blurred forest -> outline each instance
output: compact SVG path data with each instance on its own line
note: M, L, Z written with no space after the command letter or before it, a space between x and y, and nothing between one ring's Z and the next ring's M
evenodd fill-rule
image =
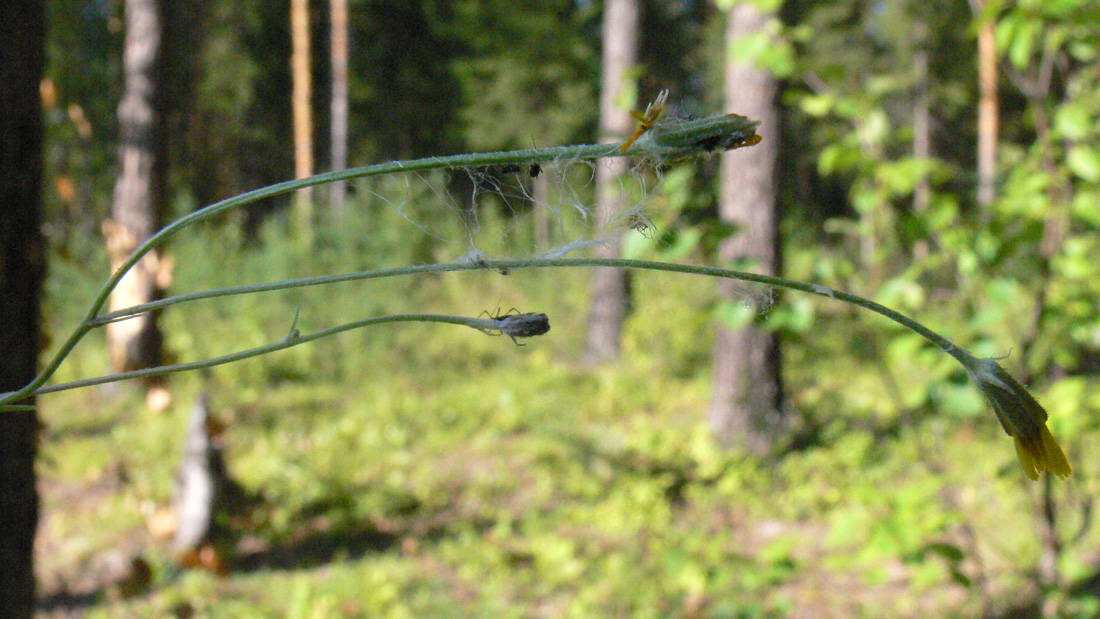
M705 280L650 273L632 275L619 357L598 365L582 363L591 274L578 269L446 274L234 297L168 308L157 319L165 362L192 361L280 339L299 310L313 328L383 313L529 308L549 314L554 330L524 346L443 325L381 326L200 373L172 375L157 402L138 389L91 388L40 396L42 512L36 546L39 616L356 617L1100 617L1100 533L1093 518L1100 486L1100 389L1100 4L1093 0L756 0L764 27L730 42L725 36L733 0L638 0L637 53L618 106L640 110L666 87L679 115L726 113L727 63L750 62L775 80L778 125L758 130L774 146L780 275L863 295L918 319L978 355L996 358L1036 395L1076 471L1069 480L1022 476L1009 438L962 368L915 334L826 299L756 289L730 301ZM347 0L346 92L330 26L341 2L162 0L157 106L162 116L163 222L246 191L302 175L302 147L314 172L397 159L599 141L603 2L596 0ZM58 0L48 3L47 73L41 87L46 136L43 231L49 243L44 328L50 355L81 318L115 261L107 248L119 173L126 23L124 0ZM290 196L259 203L188 230L167 243L157 285L176 292L318 274L452 260L433 233L463 235L462 221L442 221L427 235L392 208L384 182L313 190L305 216ZM782 345L783 429L766 450L723 447L708 423L716 326L766 332ZM729 266L719 248L740 229L722 216L719 156L668 165L648 199L649 233L626 235L622 251L630 257ZM248 512L219 515L218 563L183 569L162 531L196 398L208 395L216 442ZM482 233L517 246L547 234L536 212L503 208L489 196L474 206ZM310 132L295 133L292 6L307 12ZM69 357L54 380L75 380L110 372L107 340L98 330ZM468 173L412 180L418 213L431 213L438 193L471 194ZM592 186L577 184L584 200L596 200Z

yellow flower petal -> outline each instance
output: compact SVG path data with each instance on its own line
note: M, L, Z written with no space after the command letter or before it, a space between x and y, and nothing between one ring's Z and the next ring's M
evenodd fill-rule
M987 398L1004 430L1013 438L1020 463L1026 475L1033 480L1038 480L1040 473L1046 470L1067 479L1073 470L1061 448L1055 440L1046 425L1047 413L1028 391L1001 367L995 359L979 359L959 353L955 355L968 371L975 383Z
M1072 474L1073 470L1060 446L1053 437L1049 430L1045 425L1042 428L1042 436L1043 444L1046 455L1046 468L1051 472L1063 478L1067 478Z
M1034 481L1038 481L1039 475L1036 465L1036 462L1032 455L1022 442L1018 437L1014 437L1016 450L1021 466L1028 477Z

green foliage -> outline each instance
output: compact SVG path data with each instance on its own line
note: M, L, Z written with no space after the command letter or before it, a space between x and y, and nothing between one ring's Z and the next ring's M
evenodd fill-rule
M587 277L579 271L472 272L274 292L173 307L162 315L169 351L186 361L282 339L299 311L301 329L409 309L469 314L512 306L549 313L555 329L535 347L439 325L381 326L171 381L176 402L167 414L148 412L132 394L87 390L43 397L43 481L46 494L43 574L84 570L104 547L141 551L157 569L156 592L133 601L97 603L90 616L164 615L182 601L206 616L378 617L491 616L779 617L812 611L817 616L972 616L1049 596L1063 616L1096 616L1097 598L1076 584L1095 578L1096 533L1088 525L1093 497L1099 490L1095 373L1100 291L1095 272L1100 216L1100 93L1095 6L1087 1L996 3L976 19L961 2L787 2L790 46L763 46L764 32L741 48L790 78L784 93L785 274L858 293L923 318L981 354L999 357L1034 388L1077 469L1072 482L1050 491L1058 553L1049 557L1038 494L1023 484L1002 430L960 367L915 336L828 300L786 294L771 310L756 309L773 292L745 286L746 303L718 304L711 286L667 274L639 274L621 362L599 370L575 366L585 322ZM385 2L360 2L354 38L362 43L353 90L358 158L571 141L592 128L597 40L594 3L435 3L424 0L394 10ZM194 16L193 100L180 108L178 151L202 160L178 176L181 212L254 182L287 176L284 11L278 4L235 7L215 3ZM318 229L313 246L292 237L278 215L259 225L233 215L171 242L179 291L440 260L442 244L409 224L432 219L440 205L433 191L455 179L427 174L410 188L398 177L358 181L342 226ZM257 571L234 571L225 582L195 571L169 578L167 548L142 533L146 508L167 503L189 398L207 387L228 420L230 472L265 503L241 533L260 549ZM717 449L705 425L712 332L715 320L762 325L782 334L794 435L787 450L763 460ZM700 262L728 230L713 224L713 161L668 168L646 204L653 231L627 237L632 256ZM986 208L973 201L973 19L993 20L1007 67L1004 96L998 201ZM67 98L85 105L97 128L112 123L114 101L101 101L111 69L106 14L77 19L59 3L54 72ZM49 331L57 338L78 321L107 267L92 234L60 235L48 285ZM645 19L669 29L648 43L640 90L652 88L653 75L685 76L682 97L711 103L692 44L702 15L665 6ZM506 254L531 246L532 213L491 196L479 204L476 244ZM72 173L91 177L102 203L110 145L83 142L57 106L51 126L60 148L87 148ZM104 345L97 331L60 369L60 381L101 372ZM924 94L933 112L932 157L913 157L913 111ZM468 230L438 219L431 233L461 239ZM90 46L76 65L58 51L75 41ZM1040 556L1060 570L1054 582L1036 576ZM914 68L921 53L929 55L925 77Z
M845 209L823 224L836 240L828 251L791 244L790 274L831 286L874 292L876 300L918 316L935 309L938 324L956 335L958 342L988 356L1011 355L1006 363L1038 388L1040 400L1051 410L1051 428L1066 428L1062 436L1080 438L1096 430L1096 403L1081 387L1092 379L1099 309L1095 302L1095 267L1097 148L1096 23L1091 2L1031 3L989 9L981 18L995 21L998 47L1014 68L1007 73L1028 103L1014 106L1011 94L1002 98L1001 174L997 201L985 209L973 203L966 174L972 156L956 150L971 130L957 122L953 106L931 106L937 125L951 127L951 134L933 133L933 159L909 157L911 118L918 92L904 72L914 46L927 48L934 77L927 87L932 98L951 102L957 69L945 63L965 41L937 15L926 10L937 3L890 2L875 14L857 14L855 2L812 7L794 18L803 29L807 69L813 72L806 94L789 98L806 118L803 131L820 139L815 162L818 172L838 178L845 188ZM940 361L920 341L901 334L881 345L861 327L848 327L851 337L828 335L806 343L808 360L830 355L844 383L798 390L814 408L834 398L843 402L842 409L877 416L877 423L913 422L931 412L981 420L997 431L982 402L956 369ZM882 17L909 10L918 21L897 20L917 36L879 37ZM875 547L881 513L845 531L867 534L858 546L864 554ZM814 333L833 333L820 327L853 317L821 307ZM1055 499L1055 519L1075 520L1081 516L1069 498ZM959 581L957 552L938 551ZM899 537L891 542L918 557L929 554ZM928 198L919 210L914 196L923 183ZM931 31L951 45L927 47ZM916 536L925 539L945 534L949 528ZM918 523L945 522L925 513ZM922 496L917 488L906 488L905 497ZM921 530L911 523L896 530Z
M592 12L570 2L516 2L505 11L480 1L453 2L454 20L450 26L455 33L462 32L469 47L467 53L453 61L453 68L461 83L465 102L462 113L466 143L474 150L498 150L564 143L589 139L584 130L596 111L593 81L587 77L596 73L597 45ZM515 45L516 41L541 40L541 45Z
M717 449L699 412L706 408L710 321L706 311L715 293L687 279L659 273L637 277L637 302L648 310L630 319L624 343L629 361L594 372L568 363L583 323L583 297L553 292L583 290L582 272L473 272L414 281L370 282L197 303L165 311L170 350L187 359L282 336L300 305L303 328L413 306L477 311L501 302L549 312L555 329L533 346L518 349L504 339L438 326L381 327L258 360L214 368L204 382L219 414L230 420L228 457L231 473L265 502L243 533L264 548L328 548L322 559L300 549L294 566L261 563L260 572L234 572L224 584L198 572L160 580L155 593L129 602L97 606L98 616L161 613L184 601L202 613L233 617L277 613L308 617L527 616L531 608L549 608L557 615L780 617L827 579L842 578L865 590L889 587L901 571L909 583L905 593L882 596L864 612L907 615L947 589L965 597L972 569L958 557L962 523L996 539L1005 554L1026 561L1036 552L1028 518L1018 515L1021 495L998 429L982 423L980 434L939 417L881 415L892 406L871 366L918 358L905 367L939 367L931 352L903 337L884 350L858 350L855 333L828 373L811 361L835 336L812 340L791 367L799 406L823 426L814 446L770 462ZM90 560L99 548L142 540L143 506L167 504L183 424L199 377L181 375L170 414L152 413L131 399L84 406L85 391L43 397L44 418L49 426L42 473L48 488L88 488L86 480L117 480L108 492L86 498L99 506L95 519L69 508L64 492L48 492L46 509L61 540L94 525L97 535L45 562L43 569ZM174 242L178 286L187 289L300 274L308 253L273 219L254 246L226 255L214 251L238 237L230 227L199 228ZM312 258L336 272L393 259L420 234L393 210L353 205L350 227L319 233L323 249ZM55 271L53 289L86 290L94 274L75 268ZM167 563L166 548L147 540L139 542L155 567ZM951 492L982 492L983 500L944 501L945 479ZM851 322L825 305L818 320ZM74 355L78 367L102 353L93 348ZM483 220L486 234L500 234L501 221ZM934 376L909 376L915 384L938 384ZM849 384L824 385L835 376Z

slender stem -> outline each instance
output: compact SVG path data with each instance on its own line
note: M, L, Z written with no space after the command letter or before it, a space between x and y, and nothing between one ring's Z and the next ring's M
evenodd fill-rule
M121 279L141 258L172 235L189 226L230 209L271 197L326 183L394 173L507 164L522 164L563 159L568 160L626 156L645 156L653 153L642 147L634 147L620 152L616 145L594 144L495 152L463 154L444 157L431 157L409 161L397 161L325 173L275 184L220 201L181 218L162 229L139 246L129 258L121 264L96 295L84 318L54 356L32 382L2 401L13 401L28 396L45 383L56 371L64 359L91 328L90 322L94 320Z
M172 235L186 227L232 208L275 196L326 183L393 173L510 164L525 164L557 160L579 160L612 157L638 157L659 160L677 159L720 148L733 148L757 143L745 137L753 136L757 122L735 115L727 115L681 125L660 123L650 131L651 135L626 149L612 144L579 145L481 153L473 153L378 164L325 173L272 185L223 200L178 219L142 243L127 260L122 263L97 294L84 318L35 379L17 392L0 395L0 403L18 400L32 393L49 379L72 350L92 327L92 322L124 275L145 255ZM671 142L661 137L675 136Z
M184 294L102 315L85 322L88 328L167 306L196 300L350 281L382 278L416 274L484 269L504 269L605 266L681 273L746 281L794 290L827 297L864 308L883 316L919 334L965 365L971 355L939 334L905 315L875 302L853 294L819 285L778 277L719 268L638 260L602 258L555 258L551 259L524 259L438 264L364 271L342 274L282 280L275 282L223 288ZM210 367L271 352L344 331L387 322L408 321L441 322L483 328L485 321L474 318L419 314L404 314L355 321L304 335L289 336L275 343L212 359L129 372L36 389L34 393L45 393L139 377ZM0 403L15 401L24 396L23 391L0 395Z
M956 347L950 341L910 318L890 308L856 295L820 285L779 277L719 268L629 259L593 258L569 258L535 259L486 260L477 262L460 262L362 271L340 274L290 279L267 283L227 287L183 294L101 315L88 322L93 326L97 326L168 306L186 302L232 295L245 294L406 275L486 269L509 269L560 267L581 267L602 266L683 273L739 280L796 290L827 297L862 307L888 318L916 332L949 353Z
M458 316L431 314L397 314L359 320L303 334L292 331L280 341L209 359L186 363L181 363L119 373L88 379L79 380L40 388L34 393L43 394L150 376L154 376L212 367L282 350L343 332L374 325L399 322L427 322L444 323L468 326L480 330L500 328L491 320Z

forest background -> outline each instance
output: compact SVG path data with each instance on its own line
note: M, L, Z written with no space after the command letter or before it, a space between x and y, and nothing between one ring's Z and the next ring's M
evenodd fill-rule
M441 325L383 326L166 381L159 404L142 389L82 389L40 397L39 486L43 503L34 559L42 615L124 617L193 612L200 616L383 617L438 616L822 617L879 616L1100 616L1100 538L1092 517L1100 476L1096 459L1100 322L1096 252L1100 239L1100 7L1090 0L978 2L910 0L756 3L766 27L735 42L727 38L730 3L637 1L637 52L616 107L641 109L666 87L681 114L727 112L730 63L760 66L775 82L778 125L759 130L777 148L775 201L782 275L867 296L923 321L974 353L997 358L1042 401L1076 471L1070 480L1028 480L992 411L961 368L914 335L829 300L747 287L730 301L709 281L667 274L633 275L617 354L594 363L585 342L591 273L584 270L481 271L269 293L172 307L157 316L164 360L196 360L279 340L299 314L314 327L380 314L414 311L468 313L513 307L548 313L554 329L524 346ZM601 137L602 2L349 1L346 159L350 165L470 151L595 142ZM332 164L335 79L329 3L183 1L163 3L163 157L165 222L224 198ZM47 62L41 93L46 134L43 232L49 244L44 319L52 352L77 323L110 270L107 227L118 182L126 20L120 2L49 2ZM466 233L468 220L439 218L427 234L396 209L389 187L352 183L340 208L328 188L231 213L180 234L167 244L172 292L459 258L440 238ZM229 471L260 504L222 540L228 573L175 569L175 556L150 524L171 499L189 410L201 392L225 422ZM719 159L713 156L672 164L642 193L648 222L622 231L627 256L702 264L755 266L721 259L721 246L745 226L722 218ZM716 439L711 417L716 325L768 334L782 346L783 423L765 448ZM533 243L560 244L536 213L488 193L471 208L499 255L521 254ZM295 130L291 15L305 7L312 73L306 153ZM424 220L485 178L409 176L412 207ZM98 330L59 369L58 382L107 372L108 342ZM535 203L569 191L596 203L593 184L565 177L540 190L534 172L516 184ZM135 558L150 569L145 582L132 586Z

